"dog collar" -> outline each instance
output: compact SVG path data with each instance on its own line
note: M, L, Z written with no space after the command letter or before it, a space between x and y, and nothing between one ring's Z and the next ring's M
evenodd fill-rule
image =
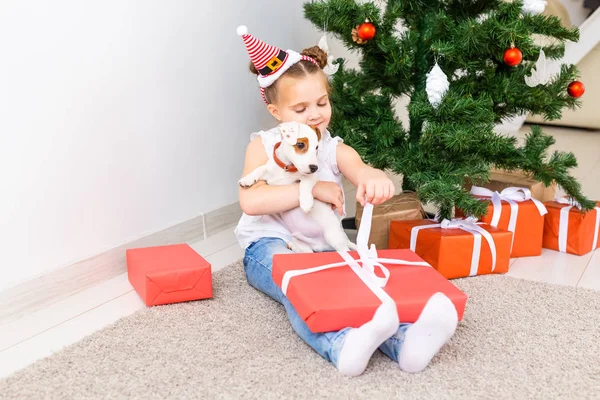
M276 154L276 150L280 147L281 143L282 142L279 142L275 144L273 151L273 158L276 164L287 172L296 172L298 171L296 167L292 164L288 165L284 164L277 156Z

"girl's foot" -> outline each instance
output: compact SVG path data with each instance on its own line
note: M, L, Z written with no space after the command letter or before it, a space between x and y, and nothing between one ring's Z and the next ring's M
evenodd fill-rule
M338 360L338 370L343 374L349 376L358 376L364 372L372 355L379 346L386 340L396 333L399 323L396 305L394 302L382 304L376 311L372 320L357 328L351 329L346 335Z
M448 297L441 293L436 293L429 299L418 320L411 326L406 331L398 362L401 369L406 372L414 373L422 371L440 349L453 335L456 329L458 322L458 317L456 309L454 305Z

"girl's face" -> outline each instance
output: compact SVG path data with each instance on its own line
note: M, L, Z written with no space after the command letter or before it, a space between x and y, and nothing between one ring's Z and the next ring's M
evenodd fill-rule
M277 102L273 104L268 104L268 109L275 118L282 122L297 122L312 126L317 126L323 133L330 122L332 112L328 94L325 75L321 73L316 73L299 78L295 78L282 76L277 83Z

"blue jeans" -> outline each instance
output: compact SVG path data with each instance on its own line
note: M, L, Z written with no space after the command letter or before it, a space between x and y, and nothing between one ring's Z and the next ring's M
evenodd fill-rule
M278 286L272 280L272 259L274 254L293 253L287 247L286 242L279 238L265 237L249 245L245 252L244 264L247 280L250 285L282 304L285 308L293 328L300 337L318 353L337 367L339 357L346 335L351 328L345 328L337 332L313 333L308 327ZM396 333L378 348L391 359L397 362L404 339L404 335L410 324L402 323Z

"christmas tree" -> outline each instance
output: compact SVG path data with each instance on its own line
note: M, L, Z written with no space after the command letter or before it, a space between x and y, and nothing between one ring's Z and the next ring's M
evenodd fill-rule
M456 206L470 215L482 216L487 211L487 203L475 200L464 188L467 182L481 184L488 181L491 168L524 171L546 185L556 183L587 211L596 205L582 194L580 185L568 172L578 164L573 153L556 151L549 155L549 148L556 141L537 126L533 127L521 145L514 136L498 134L494 129L502 120L529 112L542 115L548 120L559 119L563 108L576 108L579 104L576 80L579 70L573 65L560 65L554 75L545 74L544 59L558 60L564 55L565 41L578 41L579 30L564 28L557 17L541 15L546 2L538 0L519 1L479 0L392 0L373 3L350 0L324 0L304 3L305 16L319 29L333 34L347 47L360 53L360 70L346 68L342 58L335 60L340 69L333 75L331 99L333 107L331 130L359 153L367 163L377 168L393 171L403 176L403 189L416 191L422 201L436 205L440 218L451 218ZM402 96L409 96L409 126L404 126L394 113L394 101ZM546 45L535 44L535 34L549 41Z

